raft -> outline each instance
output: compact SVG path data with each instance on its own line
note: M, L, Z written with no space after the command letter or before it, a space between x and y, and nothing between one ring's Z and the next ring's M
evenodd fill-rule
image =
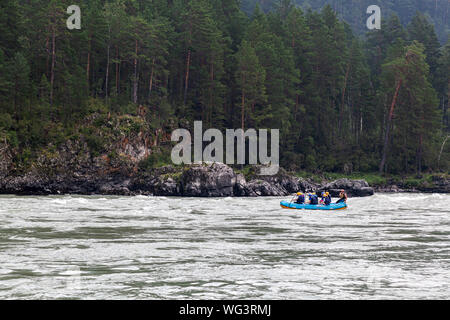
M280 204L282 208L287 209L309 210L342 210L347 209L347 205L345 202L339 203L333 203L327 206L325 205L317 205L303 204L299 204L292 202L285 201L281 201Z

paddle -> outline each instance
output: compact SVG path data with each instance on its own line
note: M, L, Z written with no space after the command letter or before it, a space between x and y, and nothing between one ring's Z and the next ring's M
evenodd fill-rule
M297 195L295 194L290 201L291 204Z

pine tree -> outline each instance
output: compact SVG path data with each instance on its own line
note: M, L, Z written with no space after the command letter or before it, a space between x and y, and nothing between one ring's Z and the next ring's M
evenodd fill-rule
M383 66L385 83L383 91L392 93L392 99L388 113L382 160L380 164L380 173L385 170L390 141L392 141L393 154L400 155L391 164L395 170L407 171L410 167L414 167L419 174L424 166L424 152L425 148L433 149L436 145L436 138L439 129L437 125L438 117L436 106L436 93L429 81L429 67L426 62L423 45L414 41L413 44L404 48L403 53ZM391 124L395 118L395 127ZM428 149L428 154L434 153ZM433 166L428 161L427 166ZM394 138L390 136L392 130ZM415 158L414 164L410 161Z
M14 56L14 52L20 47L19 40L20 34L21 36L24 27L20 24L23 20L21 13L21 8L18 0L10 0L6 1L0 1L0 28L1 32L0 43L0 49L2 49L4 54L7 57L11 58Z
M62 6L54 0L52 0L48 7L49 26L51 37L51 56L50 79L50 97L49 99L51 108L54 102L54 95L55 73L57 53L56 44L57 46L57 39L62 29L61 25L63 25L63 14L64 10Z
M252 111L256 105L263 105L267 102L266 88L265 90L266 72L260 63L255 51L251 44L244 39L236 55L236 58L238 67L236 74L236 81L240 90L241 120L241 128L244 130L246 126L246 122L250 121L252 116Z
M434 26L428 22L425 16L419 12L412 20L408 27L409 39L411 41L417 40L425 46L426 62L430 66L430 70L432 78L432 82L436 87L436 82L434 76L438 67L438 63L440 56L440 44L436 34L434 30Z
M129 27L129 33L132 44L130 47L132 48L128 53L132 61L133 68L132 77L132 103L137 104L139 100L139 92L140 70L143 66L140 64L144 64L147 57L146 53L146 49L148 49L148 43L151 31L148 22L141 17L132 17Z
M9 64L2 49L0 47L0 98L1 96L0 103L0 114L4 111L9 111L10 93L13 86L11 79L12 74L9 67Z
M84 52L85 56L84 60L86 73L86 78L88 93L97 96L97 94L101 93L101 87L106 77L106 76L96 74L98 69L105 69L105 65L101 63L105 56L106 49L105 46L108 36L108 26L105 19L105 12L100 0L94 0L86 3L81 9L83 13L83 26L81 31L84 41L81 47ZM115 5L111 4L112 8ZM113 25L110 20L110 25Z
M438 71L436 77L438 78L437 82L439 83L439 91L441 95L442 103L441 101L442 108L443 120L443 124L447 132L450 132L450 118L448 114L448 111L450 107L450 76L449 78L450 70L450 36L449 40L444 48L443 48L441 57L439 61L439 66Z
M14 57L12 62L12 66L11 71L13 75L13 101L14 103L15 117L18 122L21 111L21 109L25 105L25 100L29 94L30 82L29 75L30 77L30 68L28 62L22 53L18 52Z
M56 145L94 117L100 122L104 115L86 115L106 112L109 120L116 114L135 113L135 103L139 105L139 115L145 118L145 127L162 133L177 127L188 128L193 120L201 119L208 126L219 128L281 128L281 162L293 170L304 169L322 171L374 171L380 168L386 172L405 173L448 168L448 143L444 143L450 129L448 117L449 89L449 45L439 49L447 23L441 2L433 0L379 1L383 14L382 29L369 31L366 38L359 37L365 30L366 9L371 1L299 0L179 0L81 0L82 29L69 31L66 26L68 0L0 1L0 113L3 121L1 134L18 135L13 144L20 147L39 148L50 142ZM440 109L442 113L441 123L438 118ZM250 11L241 11L241 5Z
M187 106L188 100L188 95L190 91L196 94L189 100L198 106L195 113L205 121L212 124L213 114L217 114L216 106L222 106L223 96L224 92L222 83L224 56L224 41L222 33L219 29L213 18L213 9L210 3L205 0L200 1L189 1L187 10L184 15L183 33L184 33L185 44L184 51L186 59L184 82L184 87L183 104Z

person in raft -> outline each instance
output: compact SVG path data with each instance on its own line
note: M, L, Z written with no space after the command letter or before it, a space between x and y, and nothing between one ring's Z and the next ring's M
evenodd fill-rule
M296 201L296 204L304 204L305 202L305 195L304 197L303 193L299 192L297 194L298 197Z
M331 197L329 193L330 192L323 192L321 193L321 197L320 204L325 205L327 206L331 204Z
M348 197L347 196L346 192L344 192L346 191L342 189L340 192L339 197L340 199L335 203L339 203L346 202Z
M331 194L330 196L329 192L325 192L325 196L323 201L324 205L328 206L329 205L331 204Z
M309 204L314 205L318 205L319 201L318 200L318 196L315 194L308 194L309 200Z

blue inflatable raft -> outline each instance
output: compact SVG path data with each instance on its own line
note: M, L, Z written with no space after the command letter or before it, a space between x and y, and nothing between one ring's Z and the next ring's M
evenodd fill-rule
M327 206L323 205L298 204L291 202L285 201L281 201L280 204L282 208L287 209L295 209L302 210L300 209L307 210L342 210L347 209L347 206L345 202L341 203L333 203Z

